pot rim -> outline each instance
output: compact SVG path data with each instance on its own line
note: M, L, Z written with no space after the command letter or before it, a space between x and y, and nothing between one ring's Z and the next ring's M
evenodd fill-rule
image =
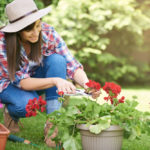
M104 130L101 131L115 131L113 130L117 131L115 130L120 130L120 131L124 129L122 128L118 125L110 125L110 127ZM89 130L89 126L88 128L87 124L79 124L76 126L78 129L85 130ZM96 126L94 125L89 125L92 126Z
M3 134L10 134L10 132L4 125L0 123L0 132L1 136ZM1 130L2 129L4 130Z

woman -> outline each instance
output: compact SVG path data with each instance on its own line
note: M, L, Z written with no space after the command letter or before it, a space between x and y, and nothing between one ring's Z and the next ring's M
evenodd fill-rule
M29 100L38 97L37 91L45 91L46 95L47 106L46 107L47 113L50 113L60 108L62 106L58 101L58 95L55 90L71 93L75 93L76 87L70 82L66 80L66 76L73 80L84 88L86 88L85 83L89 81L85 73L81 64L72 56L63 40L57 33L54 28L47 24L42 22L40 18L41 18L45 15L50 11L50 7L40 10L38 10L33 0L15 0L6 6L6 13L9 20L9 24L1 29L0 34L0 98L2 102L7 105L8 112L5 116L5 125L12 131L18 131L17 121L21 117L25 117L26 112L25 107ZM99 91L95 92L95 90L92 94L93 98L97 98L100 93Z

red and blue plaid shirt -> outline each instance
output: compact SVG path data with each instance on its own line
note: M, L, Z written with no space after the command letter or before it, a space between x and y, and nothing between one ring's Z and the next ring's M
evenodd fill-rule
M62 55L66 60L67 64L67 76L71 79L73 79L74 74L75 70L79 68L83 68L81 64L74 58L68 49L64 41L63 40L54 29L54 28L49 25L45 23L42 23L42 39L43 41L41 49L43 57L44 56L48 56L55 53ZM29 60L25 51L23 47L21 46L22 65L20 66L20 70L16 71L15 78L15 80L14 81L10 81L8 71L8 69L6 49L5 34L2 32L0 32L0 92L1 92L11 83L18 87L20 87L20 80L30 77L31 73L31 70L29 70Z

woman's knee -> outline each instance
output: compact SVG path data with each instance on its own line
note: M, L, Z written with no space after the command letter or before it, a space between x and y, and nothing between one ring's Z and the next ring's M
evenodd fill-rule
M7 106L9 112L11 116L15 116L19 118L20 117L25 117L26 111L26 106L29 100L35 98L35 97L38 98L38 94L34 91L25 91L21 89L17 88L12 85L8 85L10 86L6 89L5 93L3 93L2 98L4 102Z
M53 54L49 56L48 56L45 61L44 67L45 71L44 69L45 73L45 77L60 77L65 79L66 78L67 70L66 72L67 68L66 65L66 61L64 57L58 54Z
M48 66L53 66L57 67L58 65L58 67L65 66L66 68L66 62L65 58L61 55L54 53L56 54L53 54L49 56L46 57L45 61L45 65Z
M18 104L16 105L8 104L7 107L9 112L12 117L14 117L18 118L25 117L26 113L26 105L25 104L19 105Z

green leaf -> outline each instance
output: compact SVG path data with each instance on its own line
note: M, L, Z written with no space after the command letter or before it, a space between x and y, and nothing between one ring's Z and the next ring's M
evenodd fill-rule
M64 140L63 146L65 150L81 150L81 146L78 142L74 137L69 137L65 142Z
M111 123L110 118L110 116L103 116L105 117L101 117L101 119L98 124L95 125L91 125L89 128L90 132L97 134L99 134L101 131L106 129L110 127L110 121Z
M102 130L102 129L101 125L97 124L98 125L91 125L89 128L90 132L97 134L99 134Z
M67 110L67 112L66 112L68 116L71 116L75 114L78 114L78 110L77 107L73 106L69 106ZM70 113L67 113L68 111Z
M129 138L130 140L134 140L135 138L140 136L141 132L141 131L138 127L134 126L136 127L132 128L132 130L131 134Z

